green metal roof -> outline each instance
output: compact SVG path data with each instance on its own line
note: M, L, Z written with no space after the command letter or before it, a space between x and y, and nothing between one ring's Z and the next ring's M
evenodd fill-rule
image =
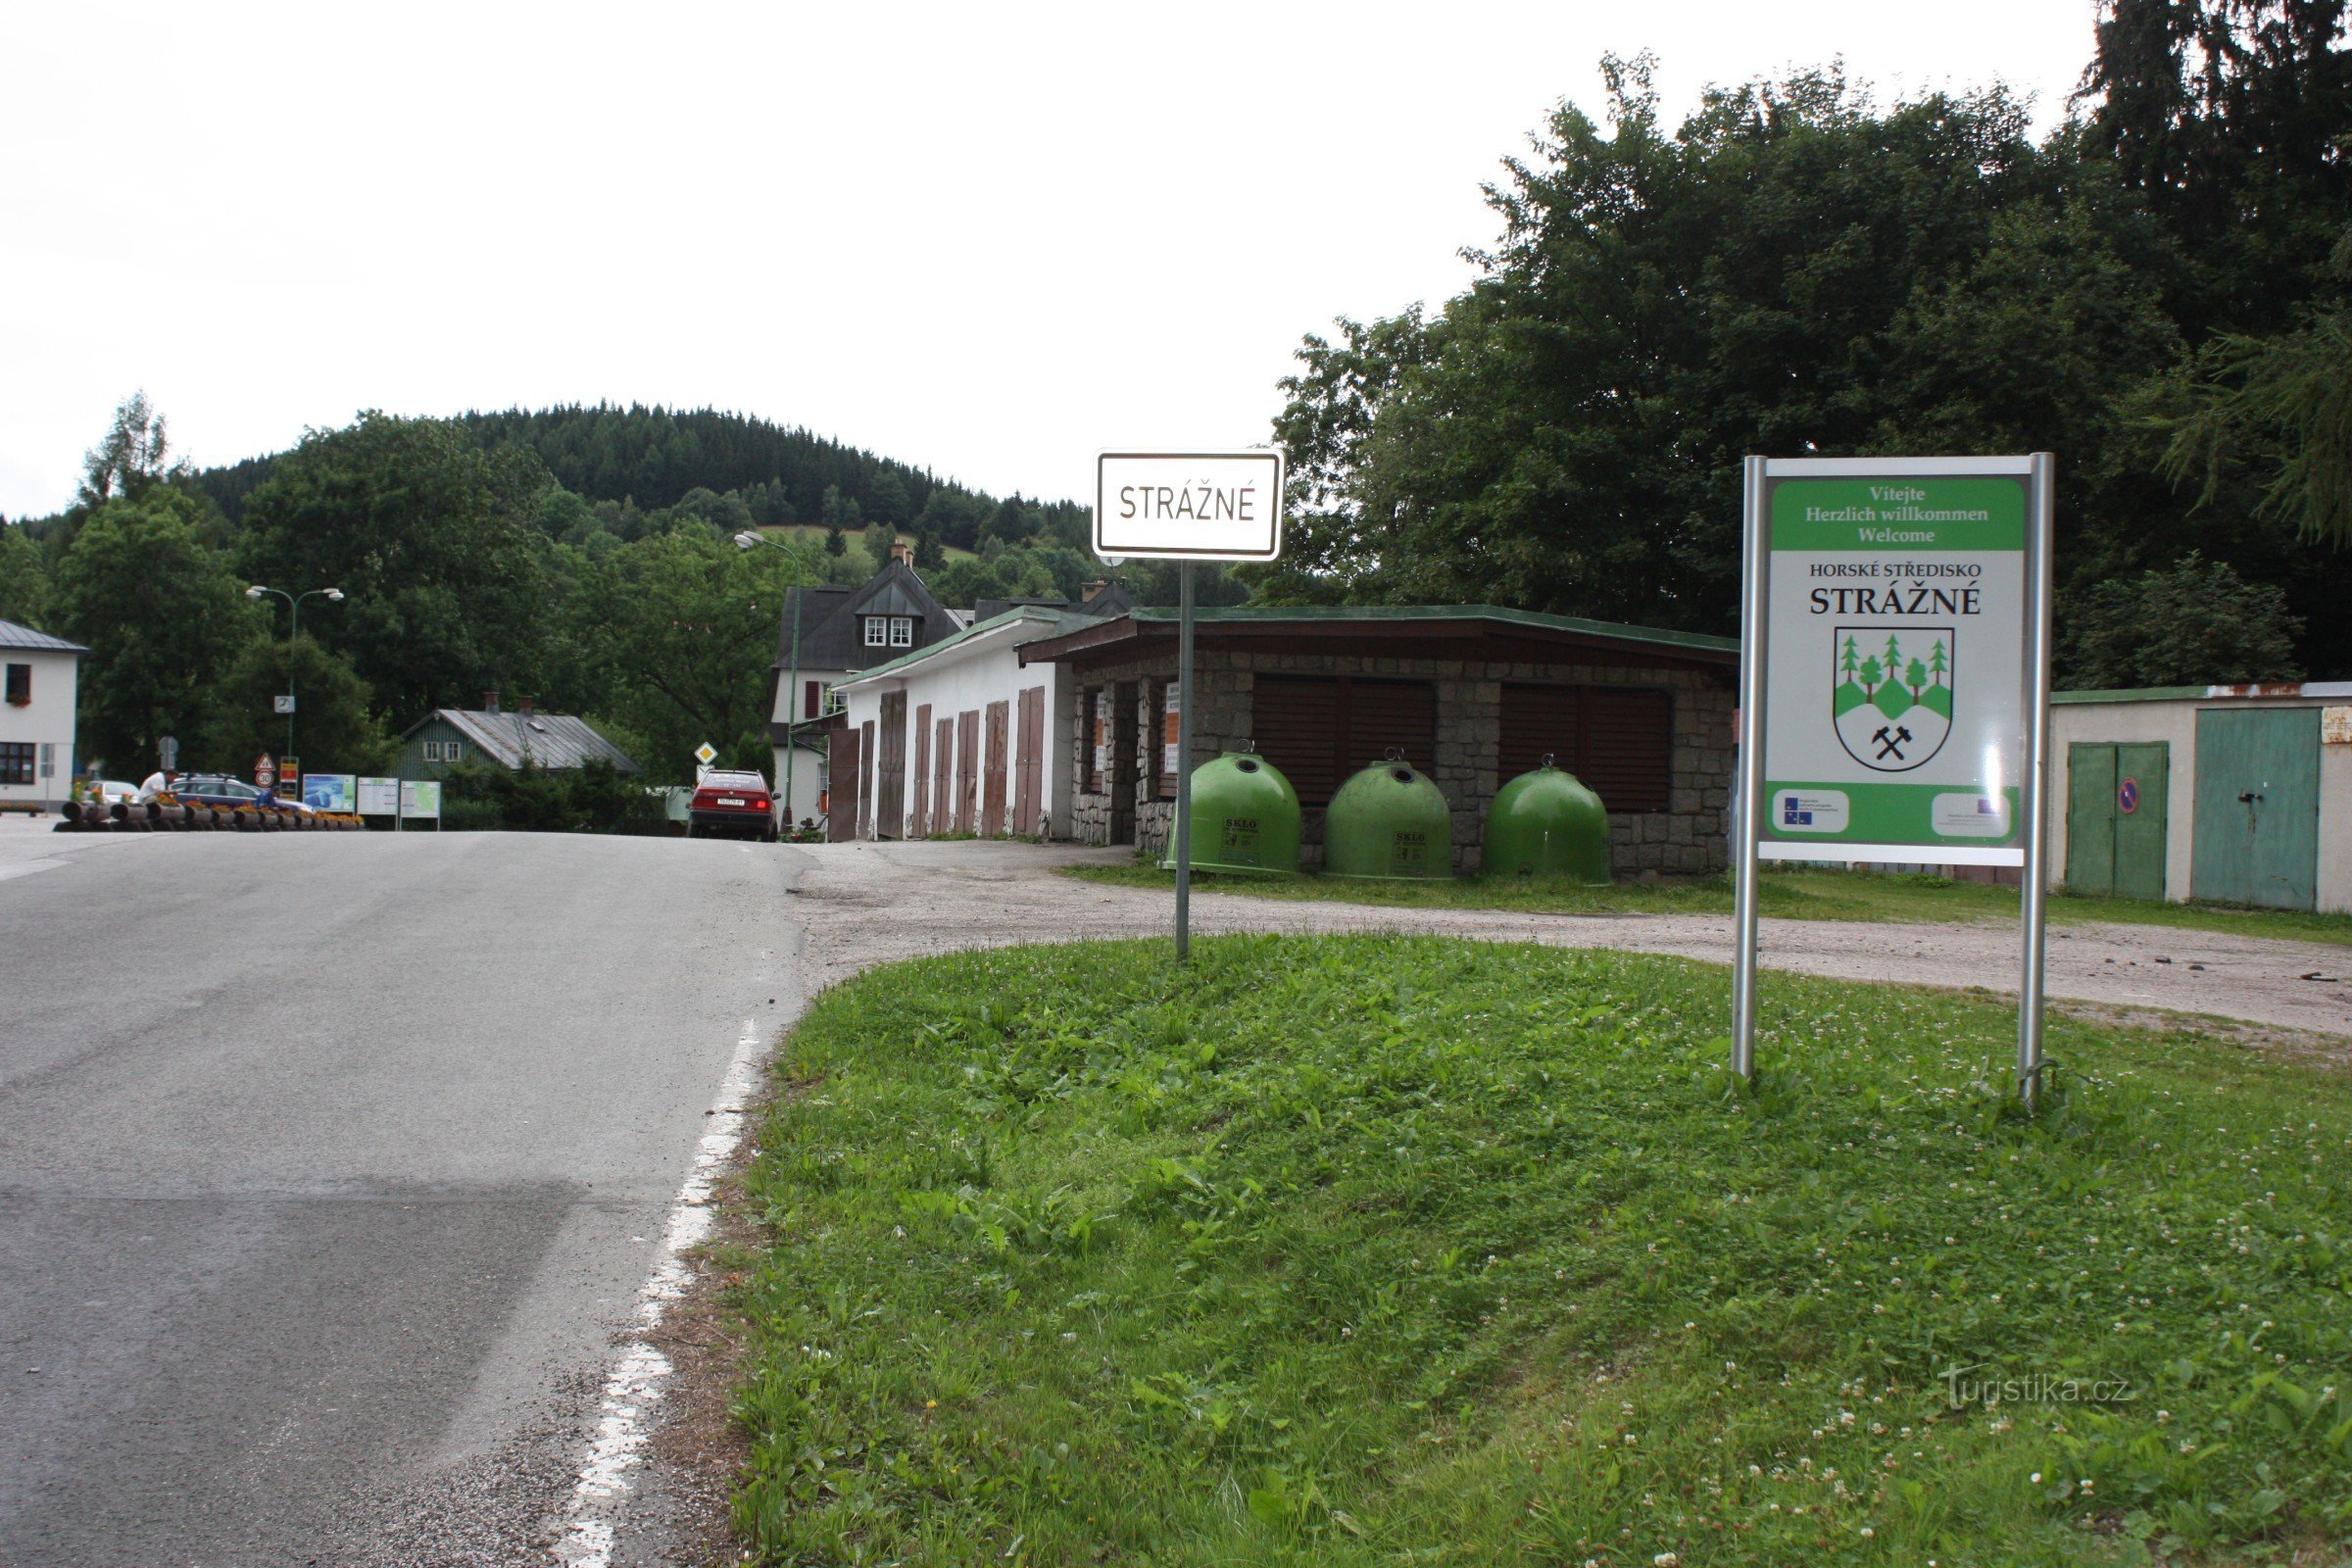
M2142 688L2052 692L2052 704L2077 704L2166 701L2187 699L2203 699L2208 696L2209 687L2200 685Z
M948 652L982 635L1017 621L1030 620L1058 627L1072 620L1092 620L1096 618L1042 607L1024 606L1004 612L969 627L931 646L903 655L884 663L859 670L835 685L846 686L888 674Z
M1253 606L1196 609L1196 621L1202 624L1299 621L1384 623L1478 619L1631 641L1717 652L1738 653L1739 639L1523 611L1488 605L1409 606ZM1140 608L1130 612L1136 621L1174 622L1180 618L1180 611L1167 608Z

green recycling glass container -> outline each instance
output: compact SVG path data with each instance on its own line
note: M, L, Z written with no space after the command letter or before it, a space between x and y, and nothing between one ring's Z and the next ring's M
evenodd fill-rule
M1362 769L1343 784L1329 804L1324 830L1326 873L1341 876L1388 879L1445 878L1451 874L1451 812L1436 784L1396 756Z
M1297 874L1300 834L1300 808L1295 789L1282 773L1261 758L1248 753L1227 753L1198 766L1190 781L1192 805L1192 866L1197 871ZM1162 860L1162 869L1173 869L1172 858Z
M1611 881L1609 835L1605 808L1597 795L1570 773L1553 766L1548 757L1540 767L1510 780L1494 795L1484 827L1481 871L1487 877L1540 877L1567 879L1599 886Z

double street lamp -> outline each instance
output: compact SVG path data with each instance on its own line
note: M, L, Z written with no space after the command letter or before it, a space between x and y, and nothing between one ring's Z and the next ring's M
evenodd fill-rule
M786 554L795 564L795 580L787 687L784 774L782 779L785 822L788 832L797 825L792 785L795 759L798 748L796 729L802 701L799 689L798 662L802 604L807 586L806 564L799 550L757 532L747 530L734 535L734 543L745 552L763 545Z
M294 731L295 727L293 663L300 604L311 597L321 597L330 602L342 602L346 595L338 588L331 587L307 591L299 596L277 589L256 584L247 588L246 597L257 601L268 595L274 595L286 601L290 606L288 673L287 678L287 707L288 736L285 755L294 755Z

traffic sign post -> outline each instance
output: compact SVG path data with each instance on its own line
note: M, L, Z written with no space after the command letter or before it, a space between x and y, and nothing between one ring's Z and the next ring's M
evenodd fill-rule
M1746 459L1733 1041L1733 1070L1752 1076L1759 861L1924 862L2021 867L2024 939L2018 1069L2021 1095L2033 1102L2041 1065L2049 702L2051 456L2025 458Z
M1189 921L1195 608L1194 561L1277 560L1280 551L1284 489L1284 458L1277 450L1218 453L1103 452L1099 455L1094 535L1095 552L1110 562L1134 556L1179 562L1180 603L1176 768L1178 783L1171 836L1175 880L1175 944L1179 962L1189 959Z

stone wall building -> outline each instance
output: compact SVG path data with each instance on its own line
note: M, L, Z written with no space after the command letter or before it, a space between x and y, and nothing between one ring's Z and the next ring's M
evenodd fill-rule
M1733 710L1739 648L1734 640L1484 607L1243 608L1197 612L1194 760L1204 760L1228 750L1254 750L1283 771L1300 794L1307 863L1319 862L1323 808L1340 782L1395 750L1433 778L1452 808L1456 868L1476 869L1486 808L1500 785L1550 757L1597 791L1608 808L1616 874L1704 874L1728 865L1727 813L1734 771ZM1176 789L1176 612L1143 609L1022 646L1021 662L1060 664L1076 719L1064 737L1073 783L1069 832L1083 842L1165 849Z

